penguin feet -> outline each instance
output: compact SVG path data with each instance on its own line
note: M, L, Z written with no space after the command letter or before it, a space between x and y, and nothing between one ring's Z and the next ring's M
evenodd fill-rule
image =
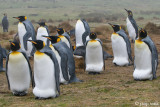
M88 74L94 75L99 74L101 73L99 72L88 72Z
M15 91L14 93L13 91L13 95L18 96L24 96L28 93L24 92L26 91L20 92Z
M119 66L115 63L114 64L115 66Z
M51 99L51 97L46 98L42 97L35 97L36 100L42 100Z

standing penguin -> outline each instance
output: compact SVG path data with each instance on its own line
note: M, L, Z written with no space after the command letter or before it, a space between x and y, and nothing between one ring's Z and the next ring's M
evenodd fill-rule
M128 65L130 64L129 60L129 58L131 62L132 61L131 50L131 45L128 37L124 31L119 25L114 25L109 23L112 27L114 31L114 34L113 32L111 36L112 46L114 57L113 62L116 66L117 65L121 66Z
M135 20L134 21L133 15L131 10L124 9L127 11L128 15L127 20L126 18L127 25L126 23L128 31L130 37L132 41L132 42L136 41L134 40L138 38L138 27Z
M3 16L2 22L3 32L8 32L9 24L8 17L7 19L7 15L8 14L4 13L4 18Z
M85 52L85 45L87 37L88 35L89 37L90 32L90 28L87 22L83 19L79 20L78 20L76 24L75 29L76 43L76 47L74 51L74 55L78 57L84 56Z
M60 55L61 53L59 52L62 52L66 54L68 58L66 59L68 59L67 64L68 64L67 67L68 65L69 74L70 80L69 78L69 83L76 82L82 82L82 80L80 80L76 77L75 70L75 63L72 51L71 51L65 43L60 40L61 39L56 37L58 36L49 36L49 38L48 38L51 42L53 46L59 53Z
M70 78L68 68L68 58L66 53L65 50L58 51L60 50L56 49L59 48L58 44L57 44L60 40L61 39L57 36L42 36L45 37L47 39L52 41L52 45L51 43L49 47L52 49L52 50L56 56L57 59L59 64L60 72L60 76L59 80L60 78L60 83L64 84L68 84Z
M40 40L36 40L34 41L28 40L33 43L37 51L35 52L34 57L34 72L35 88L33 90L33 94L36 96L35 99L43 99L54 98L60 95L59 78L59 67L58 62L55 55L51 49L47 46L44 45L46 44L42 41Z
M0 44L0 72L5 71L5 68L3 68L3 60L4 56L3 51L6 50L2 48Z
M89 36L91 40L88 40L86 43L85 59L85 68L86 66L85 70L90 73L96 74L97 73L99 74L101 71L105 70L105 61L103 52L102 43L100 40L96 39L97 38L96 33L91 33Z
M146 30L142 29L139 32L139 37L135 42L134 51L135 55L134 66L135 70L134 68L133 76L135 80L146 80L150 79L148 80L156 79L156 72L158 65L158 53L156 47L154 43L151 39L147 34Z
M35 50L35 48L31 45L33 44L27 41L28 40L36 40L34 27L33 27L32 23L28 20L26 16L21 16L17 17L12 17L17 19L19 20L18 29L18 33L21 46L21 49L26 52L27 56L29 57L33 55Z
M46 26L45 22L40 22L38 23L40 26L37 31L37 38L36 36L37 40L40 40L44 41L47 46L49 46L49 44L50 44L48 39L41 36L45 35L43 36L48 36L49 35L49 31L47 26Z
M11 50L12 50L8 55L6 61L6 75L8 82L8 88L12 91L13 95L18 96L22 96L26 95L28 90L30 86L30 82L32 79L32 73L31 68L28 57L26 56L25 52L19 50L20 48L20 44L16 42L11 42ZM32 82L32 86L34 86L33 81Z
M66 31L62 28L57 28L58 37L60 37L62 41L62 42L66 43L68 47L69 47L72 52L73 50L72 49L72 45L70 39L70 37L67 32L64 32Z

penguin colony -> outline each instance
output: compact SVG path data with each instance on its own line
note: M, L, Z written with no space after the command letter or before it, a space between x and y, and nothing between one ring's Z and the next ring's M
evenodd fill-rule
M35 99L45 99L58 97L60 94L60 84L67 84L75 82L84 82L76 77L75 70L75 65L74 56L79 58L84 57L85 63L84 70L90 74L99 74L105 70L105 60L112 57L112 56L103 50L103 44L101 40L97 38L97 34L90 31L90 28L87 22L83 19L76 22L75 30L71 30L72 34L75 34L76 42L76 47L73 51L69 33L62 28L56 28L57 34L54 36L50 36L48 28L45 22L38 22L39 26L40 26L37 31L37 35L35 38L35 31L32 23L28 20L26 16L19 16L17 17L12 17L19 20L18 27L19 42L15 41L10 41L10 48L11 50L7 56L6 61L6 75L8 83L8 88L12 91L13 95L18 96L25 96L28 92L31 83L32 84L33 90L33 94L35 95ZM158 64L158 53L156 47L154 43L148 35L146 30L141 28L140 28L138 32L138 26L133 18L133 14L131 10L124 9L127 11L128 16L126 20L126 23L129 34L129 36L134 44L134 60L131 55L131 44L129 39L127 35L120 25L108 23L113 29L114 32L112 33L111 38L113 54L113 64L117 66L132 66L134 61L134 68L133 77L136 80L151 80L156 79L156 72ZM3 54L1 46L0 48L0 57L1 63L0 70L4 70L3 65ZM34 58L34 64L33 68L34 72L32 72L31 67L29 59L32 55ZM8 31L7 27L3 30Z

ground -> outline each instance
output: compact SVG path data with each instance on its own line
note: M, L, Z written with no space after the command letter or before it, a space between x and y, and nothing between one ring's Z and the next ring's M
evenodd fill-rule
M106 70L100 74L98 75L90 75L85 72L84 71L84 63L83 59L75 59L76 65L76 74L78 78L84 81L85 82L79 83L74 83L66 85L61 85L60 87L61 91L61 95L58 98L46 100L35 100L32 92L32 88L30 88L28 93L27 96L19 97L13 96L10 90L8 90L6 77L4 72L0 72L0 107L5 106L20 107L24 106L25 107L31 106L32 107L41 107L45 106L50 107L50 106L55 107L89 107L87 106L96 107L104 107L108 106L113 107L113 106L122 107L141 106L140 105L146 106L145 105L151 106L152 105L159 105L160 107L160 91L159 93L160 87L160 73L159 71L160 67L158 67L157 74L157 79L156 79L152 81L148 80L149 81L135 81L132 76L133 72L133 66L129 66L123 67L115 66L112 62L113 58L110 58L105 61ZM112 32L108 33L106 37L104 37L101 35L98 36L104 41L104 48L108 53L112 54L111 44L110 37L111 33ZM152 35L150 34L157 47L158 51L160 49L160 45L159 42L160 38L159 35ZM29 60L31 61L31 65L33 65L33 60ZM132 52L134 52L133 49L133 43L132 46Z

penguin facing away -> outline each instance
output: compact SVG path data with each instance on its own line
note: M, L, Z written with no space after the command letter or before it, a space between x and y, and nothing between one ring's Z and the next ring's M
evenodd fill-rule
M70 39L70 37L67 32L64 32L66 31L62 28L57 28L57 33L59 38L60 37L62 41L62 42L66 43L68 47L69 47L71 51L73 51L72 46Z
M112 48L114 56L113 63L116 65L121 66L130 65L129 59L131 61L132 61L131 50L131 45L128 37L124 31L119 25L114 25L109 23L112 27L114 31L114 33L112 33L111 38L112 44Z
M8 83L8 88L12 91L13 95L18 96L22 96L26 95L28 90L30 86L30 81L32 80L32 87L34 87L34 83L32 79L32 74L31 68L28 57L26 56L25 52L24 52L18 49L20 49L20 44L16 42L11 42L11 50L12 50L8 55L6 59L6 75Z
M68 58L67 65L68 63L67 67L68 65L69 74L70 80L69 78L69 83L76 82L82 82L82 80L80 80L80 79L76 77L75 70L75 63L74 59L73 54L72 52L66 44L60 40L60 38L55 37L57 36L50 36L50 39L49 39L51 42L54 48L61 54L60 52L62 52L66 54Z
M76 43L76 48L74 52L74 55L77 56L84 56L85 52L85 45L88 35L89 37L90 32L90 28L87 22L83 19L79 20L78 20L76 24L75 29Z
M34 74L35 86L33 90L33 94L35 95L35 99L45 99L58 97L60 94L60 89L59 84L60 86L59 79L59 69L58 62L55 55L51 49L47 46L44 45L46 44L42 41L40 40L36 40L34 41L28 40L33 43L37 51L35 52L34 57Z
M7 19L7 15L8 14L4 13L4 18L3 16L2 22L3 32L8 32L9 24L8 17Z
M47 39L52 41L52 45L51 43L49 47L52 49L52 50L56 56L56 58L57 58L60 70L60 76L59 80L60 78L60 83L63 84L68 84L70 77L69 73L68 69L69 71L68 66L68 58L66 52L65 54L65 50L58 51L60 50L56 49L60 47L58 45L57 47L57 42L61 41L59 40L61 39L57 36L42 36L45 37Z
M28 57L32 56L35 50L35 48L31 45L33 44L27 41L28 40L36 40L34 27L33 27L32 23L28 20L26 16L21 16L17 17L12 17L17 19L19 20L18 29L18 33L21 46L21 49L26 52L26 53Z
M89 71L89 74L93 73L94 74L102 72L104 69L105 71L105 61L103 52L102 43L99 39L96 39L97 35L96 37L96 33L91 33L89 36L91 40L89 40L86 42L86 46L85 61L85 69L88 73Z
M124 9L127 11L128 15L127 19L126 20L127 24L126 22L128 32L130 37L132 41L132 44L135 40L136 39L138 38L138 27L135 20L134 20L132 11L130 10Z
M49 44L50 44L48 39L41 36L44 36L42 35L48 36L49 35L49 31L47 26L46 26L45 22L40 22L38 23L40 26L37 31L37 38L36 36L37 40L41 40L44 41L47 46L49 46Z
M156 72L158 65L158 53L156 47L154 43L151 39L147 34L147 31L143 29L142 28L139 32L139 37L135 42L134 50L135 56L134 65L134 69L133 76L135 80L149 80L156 79Z

